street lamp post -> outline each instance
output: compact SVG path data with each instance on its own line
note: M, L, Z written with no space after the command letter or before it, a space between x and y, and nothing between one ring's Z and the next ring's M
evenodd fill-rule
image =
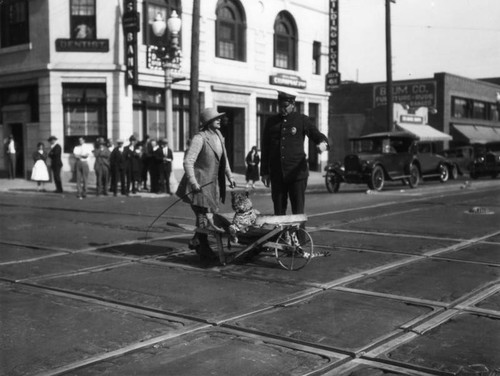
M172 88L173 78L172 71L180 68L181 58L182 54L179 45L179 34L181 27L181 20L178 16L176 11L173 11L170 18L165 23L165 21L160 13L158 13L152 25L153 33L159 37L163 36L168 27L169 34L169 41L167 47L162 46L157 48L155 54L161 60L163 68L165 72L165 112L166 134L167 140L173 145L173 111Z

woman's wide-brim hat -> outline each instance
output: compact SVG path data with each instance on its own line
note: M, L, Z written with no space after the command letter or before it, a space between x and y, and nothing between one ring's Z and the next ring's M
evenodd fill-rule
M205 108L205 109L201 111L200 116L201 126L204 127L211 122L217 119L221 118L226 114L224 113L220 113L214 108Z

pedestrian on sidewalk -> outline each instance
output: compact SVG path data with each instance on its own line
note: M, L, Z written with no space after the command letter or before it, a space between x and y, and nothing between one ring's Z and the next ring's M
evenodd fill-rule
M319 152L326 151L329 147L327 137L319 131L309 117L295 111L295 99L298 94L294 90L282 88L278 92L278 106L280 113L271 117L266 121L261 142L261 151L262 155L261 168L262 181L268 188L271 184L271 192L275 215L286 215L288 198L290 201L293 214L303 214L305 206L305 192L307 185L308 173L308 165L304 148L305 135L316 144Z
M163 150L159 147L156 139L151 139L151 150L152 150L150 162L150 191L153 193L159 193L160 189L159 183L160 181L160 172L161 166L163 159Z
M132 135L129 139L129 145L124 148L124 152L126 168L126 195L128 196L132 186L132 193L136 193L136 189L133 184L132 160L134 157L135 149L137 142L136 137Z
M125 178L126 170L126 162L124 152L124 140L117 140L117 144L112 151L110 156L111 178L111 190L114 196L117 196L118 181L120 182L121 194L124 195L126 194Z
M4 140L4 150L6 158L7 167L8 173L8 179L16 179L16 170L17 150L17 146L15 141L13 135L9 135L7 139Z
M58 140L56 136L51 136L47 139L50 144L50 150L48 156L50 159L50 167L56 188L54 192L57 193L63 193L62 183L61 178L61 172L63 164L62 161L62 147L58 144Z
M131 155L130 162L131 178L132 184L132 193L136 193L140 190L141 186L142 173L143 165L143 144L140 142L135 145L134 153Z
M246 171L245 175L246 179L246 190L250 189L250 183L253 190L255 187L255 182L259 180L259 168L260 158L256 146L253 146L249 153L247 154L246 159Z
M221 118L226 114L217 112L216 108L206 108L200 113L201 123L200 132L193 137L188 151L185 156L183 164L185 172L177 190L176 195L182 198L185 202L190 204L196 218L196 226L200 228L214 228L213 216L219 209L220 202L225 202L226 191L225 178L229 181L231 188L236 186L229 163L223 137L220 132ZM216 257L210 247L207 234L195 234L189 245L191 249L195 249L203 262Z
M87 197L87 186L89 171L88 159L92 153L92 149L91 145L85 143L84 137L81 137L78 139L79 143L74 149L73 154L76 160L75 165L76 177L77 193L77 197L80 199Z
M162 150L162 162L160 166L160 173L159 180L160 190L165 192L169 195L171 195L170 184L170 178L172 170L173 153L172 149L168 148L168 143L167 139L162 139L160 142L160 147Z
M147 183L148 179L148 174L150 170L150 166L152 162L152 156L153 152L151 144L151 140L149 135L146 135L142 143L143 144L142 165L141 182L143 191L147 191L148 189Z
M44 184L50 180L48 168L46 162L47 158L47 154L44 149L44 145L41 141L37 145L37 150L32 154L34 165L32 170L31 179L32 180L37 182L37 191L45 192Z
M106 196L108 195L109 180L110 174L110 159L111 153L107 147L107 143L104 138L100 138L97 143L97 147L94 151L95 160L94 169L96 177L96 195L99 196L102 194Z

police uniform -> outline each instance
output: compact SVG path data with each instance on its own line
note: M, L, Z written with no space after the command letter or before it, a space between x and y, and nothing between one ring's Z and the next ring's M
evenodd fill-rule
M286 215L287 201L289 196L293 214L304 214L305 192L307 186L308 170L308 165L304 148L304 140L306 136L318 145L324 141L328 146L328 138L320 132L307 116L294 112L284 116L280 114L270 117L265 125L261 143L261 176L270 175L272 197L275 215ZM287 98L287 93L280 93L280 98ZM288 99L295 99L294 95L289 95Z

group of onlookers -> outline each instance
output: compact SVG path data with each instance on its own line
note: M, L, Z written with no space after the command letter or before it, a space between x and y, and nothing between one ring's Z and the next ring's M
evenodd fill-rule
M148 191L152 193L164 193L171 194L170 179L172 170L173 152L169 147L166 139L158 140L147 137L143 142L138 142L135 136L131 136L126 147L123 140L117 140L115 146L111 140L106 140L102 137L98 137L94 145L87 143L84 137L79 137L78 145L73 148L74 168L74 175L76 179L77 196L80 200L87 196L88 177L90 171L89 160L93 155L96 181L96 196L107 195L111 192L115 197L119 192L123 195L135 194L140 191ZM62 149L54 135L48 138L50 145L50 151L46 152L44 143L40 141L32 155L34 163L30 180L37 182L37 191L45 191L45 183L50 181L50 175L52 175L56 188L54 193L63 193L61 178L62 162ZM5 153L7 157L16 153L13 137L9 136L4 142ZM9 178L15 178L15 164L8 159L9 165Z
M94 149L90 150L83 137L78 140L80 144L74 148L73 154L76 160L75 166L78 198L85 198L87 194L88 165L87 158L93 153L95 158L94 169L96 177L96 195L108 195L109 190L116 197L119 191L123 195L135 194L140 191L149 191L153 193L164 193L171 194L170 187L170 177L172 170L173 152L168 146L167 139L162 139L159 143L154 139L150 139L147 135L145 141L139 142L135 136L131 136L126 147L123 140L117 140L115 145L109 140L98 138ZM150 185L148 190L148 177Z

